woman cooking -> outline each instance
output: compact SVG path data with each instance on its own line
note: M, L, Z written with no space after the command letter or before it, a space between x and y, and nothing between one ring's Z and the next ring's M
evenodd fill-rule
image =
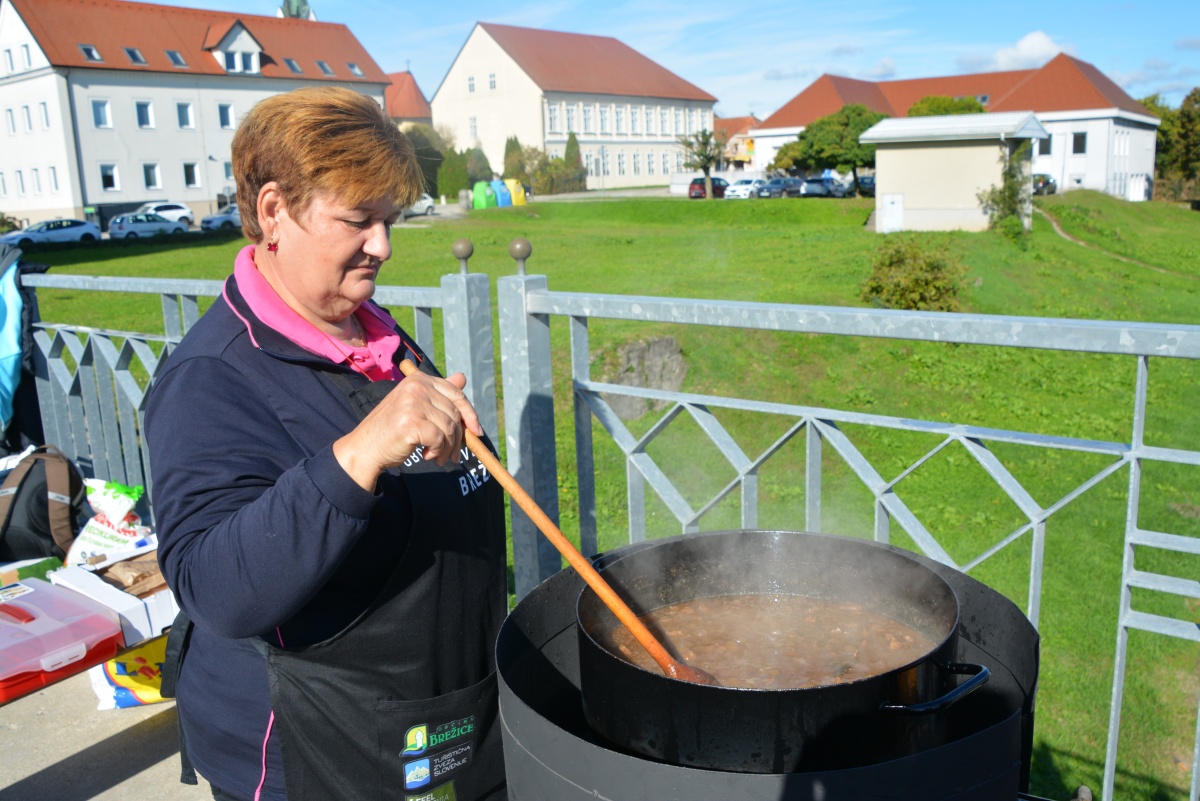
M501 491L496 481L466 481L464 473L487 476L462 445L463 426L482 435L461 374L442 379L419 348L371 298L380 268L391 255L390 226L422 189L412 147L372 99L346 89L312 87L263 100L243 119L233 141L233 157L245 235L253 242L238 254L221 296L172 352L150 391L146 416L161 565L191 627L176 686L184 757L211 783L215 799L287 801L427 798L489 801L505 798L492 647L506 607L505 536ZM405 358L421 369L405 379L397 366Z

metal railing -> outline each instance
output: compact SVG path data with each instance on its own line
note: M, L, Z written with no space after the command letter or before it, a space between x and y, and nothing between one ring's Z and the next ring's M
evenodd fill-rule
M1200 581L1152 572L1135 559L1135 549L1200 556L1200 538L1144 529L1139 524L1139 502L1143 495L1143 465L1154 462L1198 467L1200 451L1149 446L1144 440L1151 360L1200 360L1200 327L1192 326L823 307L706 300L551 292L546 277L525 274L529 243L517 239L510 248L519 274L498 279L496 291L505 410L503 433L509 469L552 518L558 520L559 500L550 326L556 316L568 323L581 548L586 554L598 550L593 418L620 449L625 464L629 540L645 538L647 489L659 497L685 533L694 532L722 500L737 494L743 528L758 526L760 470L792 440L803 441L805 470L804 519L807 530L822 530L822 460L835 453L870 492L874 509L873 538L886 543L895 524L928 556L968 572L1020 541L1030 541L1026 613L1036 625L1041 615L1046 521L1104 480L1129 467L1120 603L1103 793L1112 799L1130 630L1200 643L1200 625L1133 609L1133 591L1143 589L1200 599ZM659 390L597 381L592 378L589 321L604 319L650 324L670 324L1112 355L1136 361L1130 435L1119 440L1083 439L751 399ZM149 293L161 296L164 334L138 334L58 324L40 324L35 337L38 386L46 434L93 475L152 485L141 436L146 381L200 314L199 298L218 296L221 282L25 275L26 286L90 291ZM454 245L461 272L443 277L440 288L379 287L375 298L384 305L414 308L412 333L424 350L435 352L433 309L441 309L445 368L468 373L467 391L489 433L500 433L496 413L495 370L488 277L466 272L471 245L462 239ZM960 563L903 498L899 484L951 444L962 447L1020 512L1024 521L981 552ZM649 446L679 420L690 419L727 460L735 475L703 503L693 504L649 453ZM1098 455L1107 463L1043 506L991 450L996 443ZM889 479L845 431L850 425L931 435L937 443ZM515 505L511 525L518 598L561 568L560 556ZM758 453L746 453L713 411L736 410L790 419L777 439ZM636 437L613 410L606 396L637 397L668 406L666 413L642 435ZM1189 798L1200 801L1200 712L1198 708Z

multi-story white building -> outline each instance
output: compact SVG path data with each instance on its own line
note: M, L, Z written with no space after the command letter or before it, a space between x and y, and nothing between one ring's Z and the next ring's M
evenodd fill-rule
M588 188L666 185L672 173L683 172L683 153L676 137L714 128L713 107L717 99L614 38L477 23L431 101L435 124L453 129L459 149L479 145L497 174L502 171L505 140L515 135L522 145L543 148L552 156L563 156L570 132L575 133L588 174Z
M755 138L754 167L767 169L781 146L794 140L807 125L850 104L859 104L892 117L906 116L910 106L926 96L975 97L988 112L1033 111L1051 137L1037 141L1031 171L1054 176L1060 191L1084 187L1132 200L1146 200L1153 175L1158 119L1093 65L1061 53L1038 69L876 82L826 75L821 76L747 135Z
M104 225L109 218L149 200L168 199L189 204L198 218L235 193L230 144L238 121L260 99L299 87L320 84L345 85L383 102L388 78L344 25L304 20L198 10L118 0L0 0L0 211L28 223L59 217L88 217Z

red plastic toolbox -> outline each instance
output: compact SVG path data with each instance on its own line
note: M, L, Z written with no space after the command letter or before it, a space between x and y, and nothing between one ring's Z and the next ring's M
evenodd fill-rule
M80 594L38 579L24 579L0 588L0 703L7 702L114 657L122 644L121 625L115 612Z

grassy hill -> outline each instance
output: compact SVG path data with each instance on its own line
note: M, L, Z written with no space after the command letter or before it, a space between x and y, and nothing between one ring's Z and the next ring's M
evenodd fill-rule
M552 290L847 306L863 305L857 294L881 238L862 228L872 202L803 200L735 202L631 201L555 203L473 212L466 221L396 229L382 283L430 286L457 267L449 245L464 235L476 244L471 269L498 277L516 272L506 247L518 235L534 243L528 272L547 275ZM617 370L616 351L622 343L673 335L689 364L684 391L759 399L1102 440L1125 440L1132 426L1134 359L894 341L596 321L590 326L594 377ZM943 244L968 267L962 294L964 312L1200 324L1200 214L1161 204L1127 204L1095 193L1074 192L1038 201L1070 234L1147 265L1131 264L1064 240L1038 217L1026 250L990 233L923 234L930 244ZM1099 790L1106 735L1128 479L1122 469L1052 518L1047 529L1041 673L1033 793L1064 800L1080 782ZM1144 801L1186 798L1200 684L1200 648L1136 633L1131 642L1117 796ZM902 494L916 514L963 560L1016 528L1024 520L965 453L951 446L902 482ZM212 278L226 276L240 242L215 240L185 247L151 243L122 249L45 253L55 272ZM1200 449L1200 365L1152 361L1148 444ZM1200 537L1200 482L1194 469L1147 466L1140 522L1146 528ZM677 420L651 451L695 506L731 476L694 425ZM1007 447L995 451L1045 507L1104 464L1093 456ZM108 301L64 292L42 294L44 318L125 330L159 330L157 298ZM788 446L760 474L760 526L800 529L804 510L803 448ZM553 325L562 527L570 536L578 527L566 326ZM846 467L827 455L824 467L824 530L869 537L872 525L871 499ZM624 461L597 428L597 492L601 548L615 547L627 538ZM847 427L846 432L889 479L934 444L920 436ZM1024 605L1030 545L1025 537L973 573ZM744 413L717 415L748 453L756 454L793 422ZM1175 597L1137 597L1138 607L1200 622L1200 604ZM1139 554L1139 564L1186 578L1200 577L1200 561ZM666 508L652 499L646 508L652 537L679 532ZM706 530L739 526L735 499L705 518ZM645 432L658 416L653 412L630 426Z

